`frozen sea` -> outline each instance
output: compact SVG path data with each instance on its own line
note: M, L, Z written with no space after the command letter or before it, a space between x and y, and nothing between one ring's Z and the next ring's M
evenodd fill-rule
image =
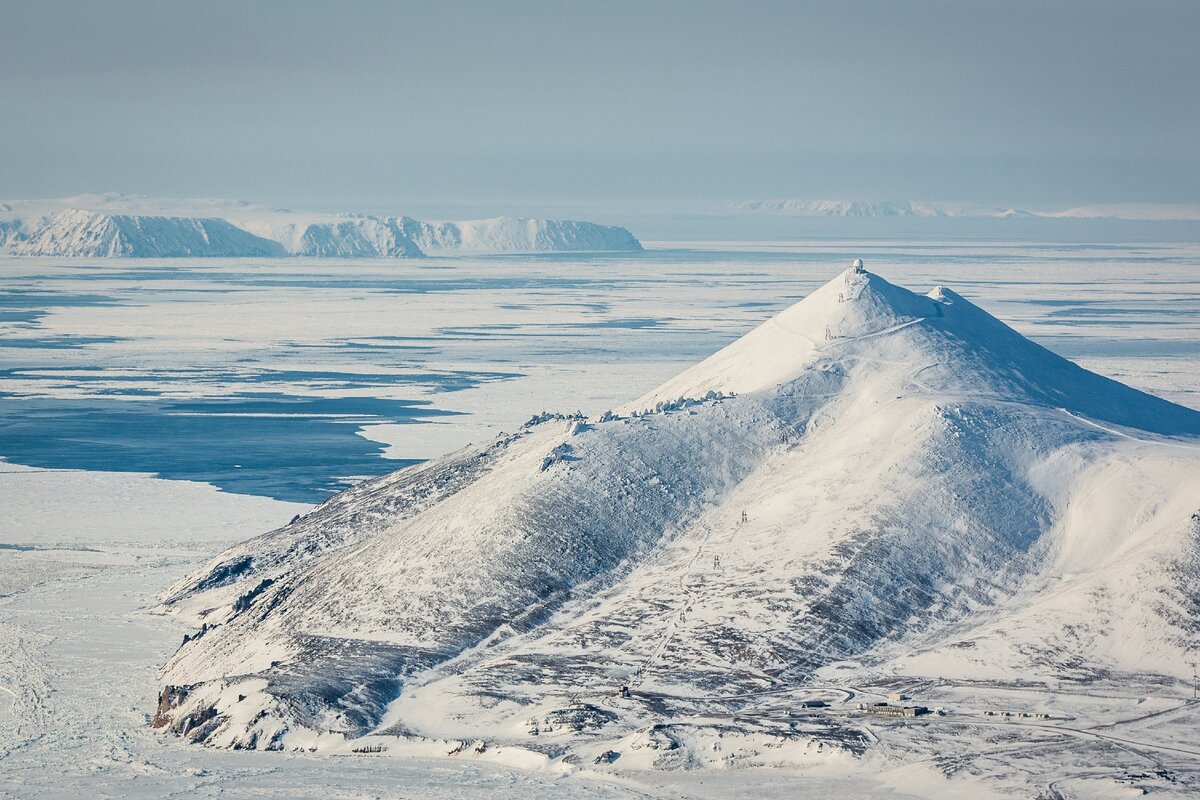
M929 762L852 764L844 769L650 774L618 782L588 773L527 772L478 761L218 752L184 745L150 731L159 666L178 643L182 629L150 611L159 592L227 544L277 526L343 486L512 429L540 410L602 412L645 391L717 349L843 270L855 256L890 281L921 291L948 285L1041 344L1096 371L1193 408L1200 408L1200 246L1187 244L1088 245L874 241L652 243L640 254L430 259L416 261L242 260L113 261L0 258L0 558L0 797L729 797L972 797L995 796L965 771L949 781ZM1059 796L1111 796L1081 770L1054 787ZM1194 757L1161 755L1170 769L1197 769Z
M312 504L362 477L376 475L498 433L545 409L596 413L634 397L712 352L830 278L856 256L890 280L917 290L947 284L1040 343L1098 372L1196 408L1200 401L1195 375L1200 361L1200 248L1187 245L1088 246L978 243L857 242L803 243L662 243L638 254L369 261L281 260L142 261L6 259L0 265L0 456L38 467L147 472L167 478L208 482L227 491Z

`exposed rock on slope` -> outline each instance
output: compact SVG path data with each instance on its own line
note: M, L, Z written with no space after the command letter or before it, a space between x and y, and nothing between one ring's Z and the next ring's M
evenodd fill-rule
M204 627L166 664L160 724L193 740L238 747L313 747L366 733L515 742L554 755L604 756L643 736L672 737L654 726L707 698L741 696L806 683L842 665L936 656L967 670L966 640L987 656L970 669L1033 676L1061 671L1064 647L1075 668L1175 674L1200 635L1186 609L1200 588L1194 487L1200 483L1200 415L1086 371L1022 337L949 289L918 296L869 273L847 272L709 359L601 421L542 416L511 436L354 487L287 527L234 548L168 592L165 608ZM559 720L561 736L530 738L529 720ZM610 701L623 684L634 692L628 702Z

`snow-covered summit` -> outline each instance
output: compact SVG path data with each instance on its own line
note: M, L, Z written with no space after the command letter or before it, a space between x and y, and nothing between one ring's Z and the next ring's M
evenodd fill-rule
M478 741L588 762L617 755L643 765L693 765L728 733L752 737L757 722L724 722L751 699L821 687L857 687L902 668L933 684L945 677L1062 681L1136 672L1163 686L1182 679L1185 652L1200 645L1200 627L1191 611L1200 588L1200 525L1194 489L1200 482L1200 415L1087 371L1033 343L948 288L918 294L852 268L717 354L623 409L594 418L545 414L509 435L351 488L286 526L231 549L170 590L163 606L197 627L164 668L156 725L212 745L282 749L342 746L348 740ZM819 734L793 726L771 735L801 742ZM826 725L854 725L837 714Z
M710 392L721 394L741 394L776 386L794 378L807 368L834 342L882 333L921 319L939 316L940 310L935 301L891 284L877 275L851 267L797 303L774 316L735 342L624 408L628 411L651 407L656 403L686 397L701 397Z
M781 386L829 363L875 362L881 374L887 369L881 353L896 364L919 365L918 375L895 387L901 391L934 386L944 394L963 396L976 392L1010 397L1026 402L1066 407L1111 422L1155 431L1200 434L1196 414L1089 372L1029 340L950 289L938 286L926 294L915 293L853 266L736 341L621 409L622 413L636 412L687 399L758 392Z

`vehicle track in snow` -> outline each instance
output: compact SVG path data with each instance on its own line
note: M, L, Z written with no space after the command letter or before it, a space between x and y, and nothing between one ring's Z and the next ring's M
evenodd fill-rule
M8 701L0 703L0 751L1 757L24 747L34 740L45 730L47 719L46 705L51 689L39 650L39 643L34 641L17 626L0 622L0 681L0 691Z
M684 592L684 601L681 608L677 609L668 621L667 626L658 643L646 661L636 672L634 678L630 683L631 687L640 686L644 681L647 673L662 656L674 635L676 628L687 612L693 608L693 601L696 596L695 586L700 584L688 581L689 576L696 574L695 565L702 555L713 531L713 526L706 524L704 533L699 544L684 568L679 578L679 586Z
M1104 425L1060 407L1056 410L1081 423L1108 433L1118 437L1144 444L1174 447L1190 450L1200 450L1200 446L1163 439L1148 439L1134 436L1124 431Z

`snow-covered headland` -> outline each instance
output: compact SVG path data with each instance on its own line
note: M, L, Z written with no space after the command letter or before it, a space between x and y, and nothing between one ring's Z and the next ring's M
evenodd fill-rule
M744 201L733 204L735 210L745 212L771 213L804 217L889 218L973 218L1016 219L1033 218L1056 219L1095 219L1174 222L1200 222L1200 205L1184 203L1114 203L1052 208L1023 208L989 205L983 203L903 200L858 200L781 198Z
M1193 488L1200 483L1200 415L1082 369L1028 340L948 288L917 294L853 268L716 354L638 399L597 417L544 415L493 441L358 485L279 529L227 551L167 592L163 608L195 627L164 670L155 724L195 742L232 748L433 754L605 771L672 767L871 764L882 746L954 761L985 739L1003 750L1048 740L1059 750L1058 762L974 760L974 774L1018 792L1047 783L1062 763L1083 763L1111 783L1142 763L1144 755L1195 766L1200 750L1173 738L1190 711L1188 653L1200 645L1194 600L1200 590L1200 520ZM1116 707L1104 697L1150 693L1146 727L1118 734L1104 730ZM891 691L945 713L889 718L875 706ZM1157 789L1191 791L1195 773L1179 768L1142 780ZM1095 748L1122 748L1100 765Z
M351 214L317 214L265 208L234 201L162 201L116 194L103 194L42 201L11 201L0 204L0 244L16 255L84 257L248 257L291 256L401 258L512 253L640 251L639 241L625 228L580 221L507 217L457 222L425 222L406 217Z

